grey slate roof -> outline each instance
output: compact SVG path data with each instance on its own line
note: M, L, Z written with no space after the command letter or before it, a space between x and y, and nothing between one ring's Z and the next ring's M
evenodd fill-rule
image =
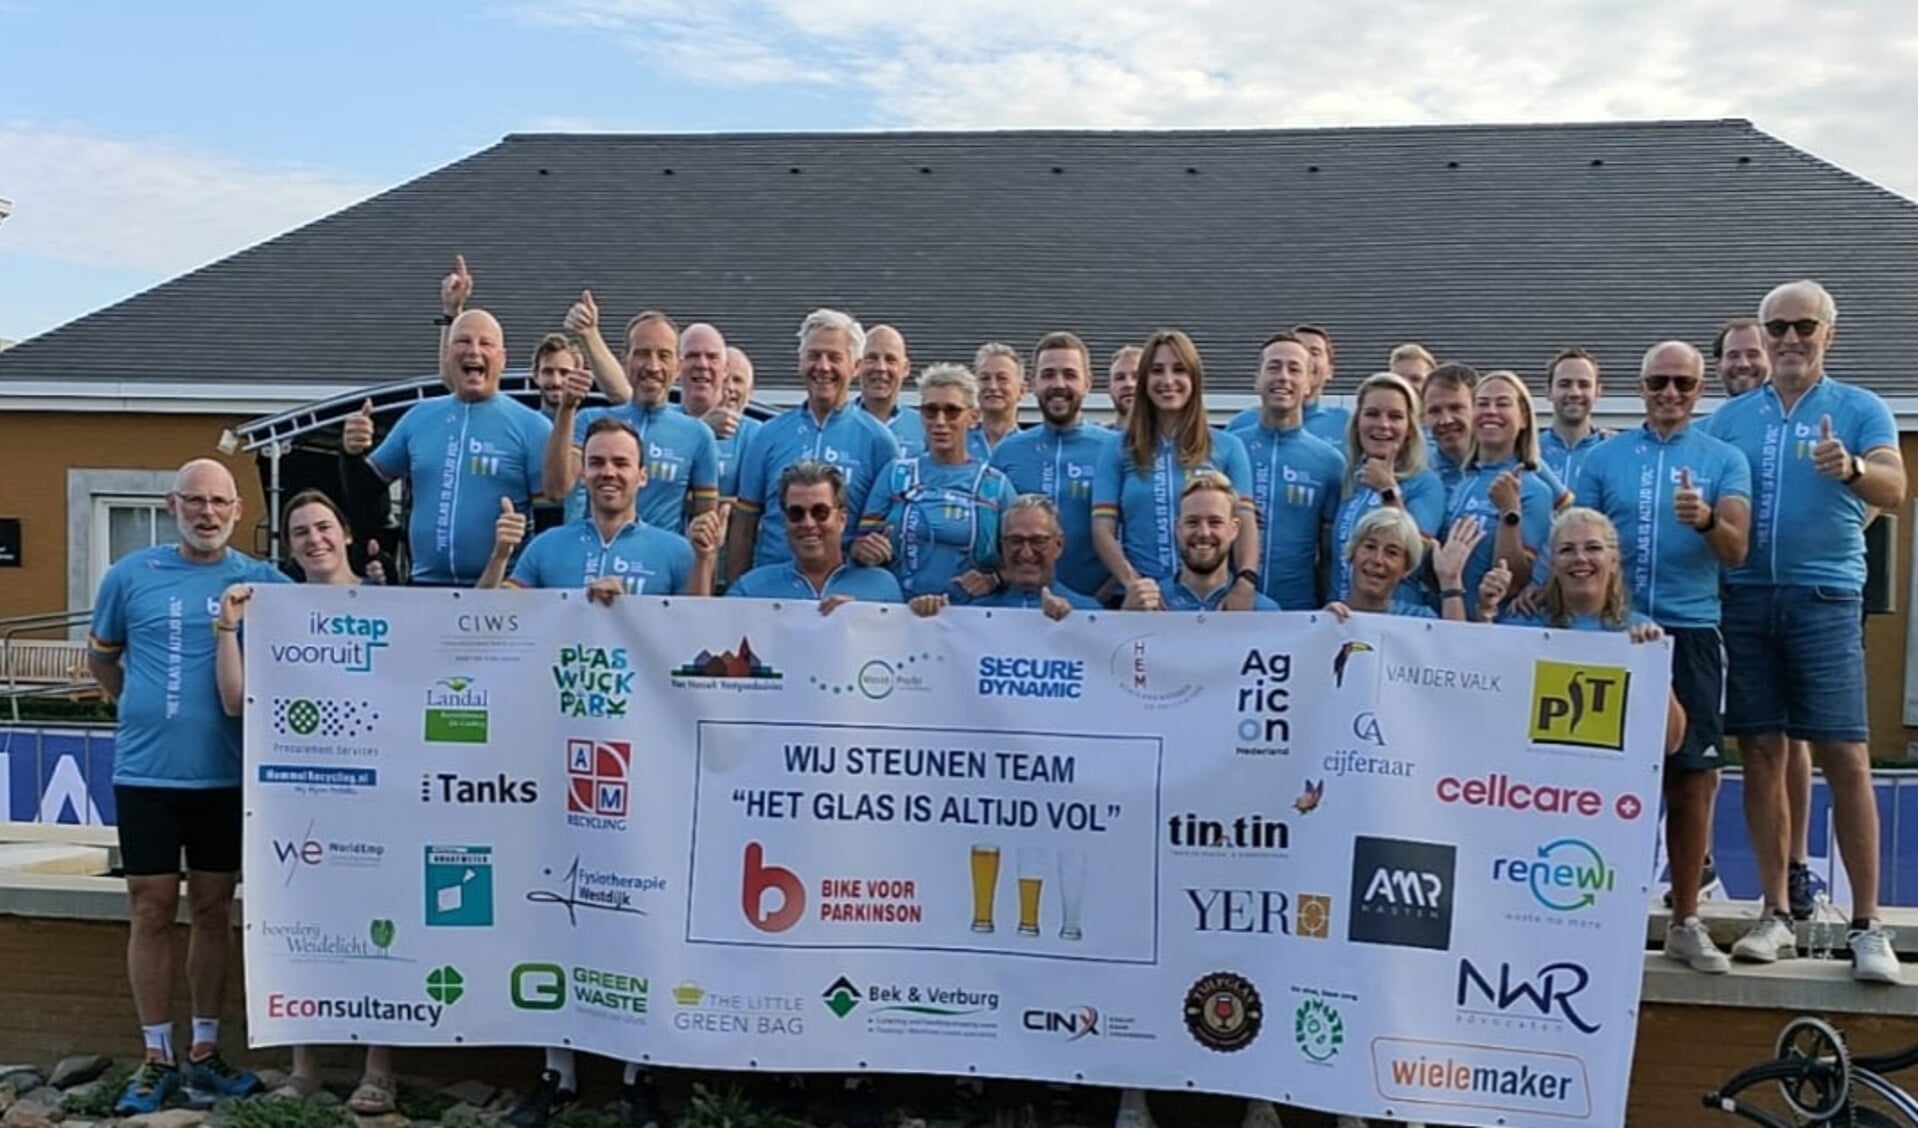
M889 133L695 136L522 135L1 353L0 380L379 383L431 369L438 282L456 250L465 252L478 280L476 302L501 315L516 364L535 335L554 327L581 286L593 288L612 327L643 306L716 323L755 357L763 388L793 384L794 328L809 308L831 304L904 329L916 363L969 358L977 343L994 337L1027 346L1047 329L1076 328L1103 355L1165 323L1189 329L1210 361L1213 390L1247 392L1257 346L1268 332L1305 319L1329 325L1340 347L1340 391L1382 364L1391 345L1418 338L1443 357L1537 374L1552 351L1579 342L1624 374L1653 340L1679 335L1704 345L1723 316L1751 312L1770 284L1806 275L1826 281L1842 310L1832 370L1892 395L1918 395L1918 205L1810 156L1740 120L1616 124L1166 132Z

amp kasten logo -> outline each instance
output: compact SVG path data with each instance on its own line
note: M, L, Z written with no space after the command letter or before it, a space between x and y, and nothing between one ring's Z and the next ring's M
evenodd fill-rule
M1355 839L1348 936L1354 942L1444 950L1450 947L1457 847L1453 845L1361 836Z

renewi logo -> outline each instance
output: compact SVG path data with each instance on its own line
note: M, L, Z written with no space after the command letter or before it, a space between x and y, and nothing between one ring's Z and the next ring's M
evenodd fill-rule
M1593 908L1601 897L1616 891L1617 873L1593 844L1580 838L1563 837L1538 846L1533 857L1497 857L1492 864L1492 878L1495 883L1509 883L1525 887L1538 905L1555 913L1576 914Z

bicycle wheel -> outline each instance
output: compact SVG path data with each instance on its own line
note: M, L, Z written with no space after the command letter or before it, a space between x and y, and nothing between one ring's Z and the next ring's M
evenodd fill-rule
M1838 1114L1846 1107L1850 1094L1850 1056L1841 1035L1829 1024L1816 1018L1799 1017L1788 1023L1780 1034L1776 1048L1777 1058L1782 1061L1803 1061L1812 1067L1800 1077L1779 1083L1780 1096L1796 1114L1815 1123L1843 1123Z

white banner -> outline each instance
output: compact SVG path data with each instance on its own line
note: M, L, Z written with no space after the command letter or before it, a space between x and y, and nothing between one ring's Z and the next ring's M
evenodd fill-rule
M246 944L250 1033L255 1043L565 1044L616 1057L689 1067L970 1074L1246 1094L1324 1110L1456 1124L1623 1123L1644 952L1670 651L1612 635L1527 631L1368 616L1083 614L1053 624L1035 613L952 610L925 621L895 607L627 598L608 611L577 594L282 587L261 589L248 616Z

